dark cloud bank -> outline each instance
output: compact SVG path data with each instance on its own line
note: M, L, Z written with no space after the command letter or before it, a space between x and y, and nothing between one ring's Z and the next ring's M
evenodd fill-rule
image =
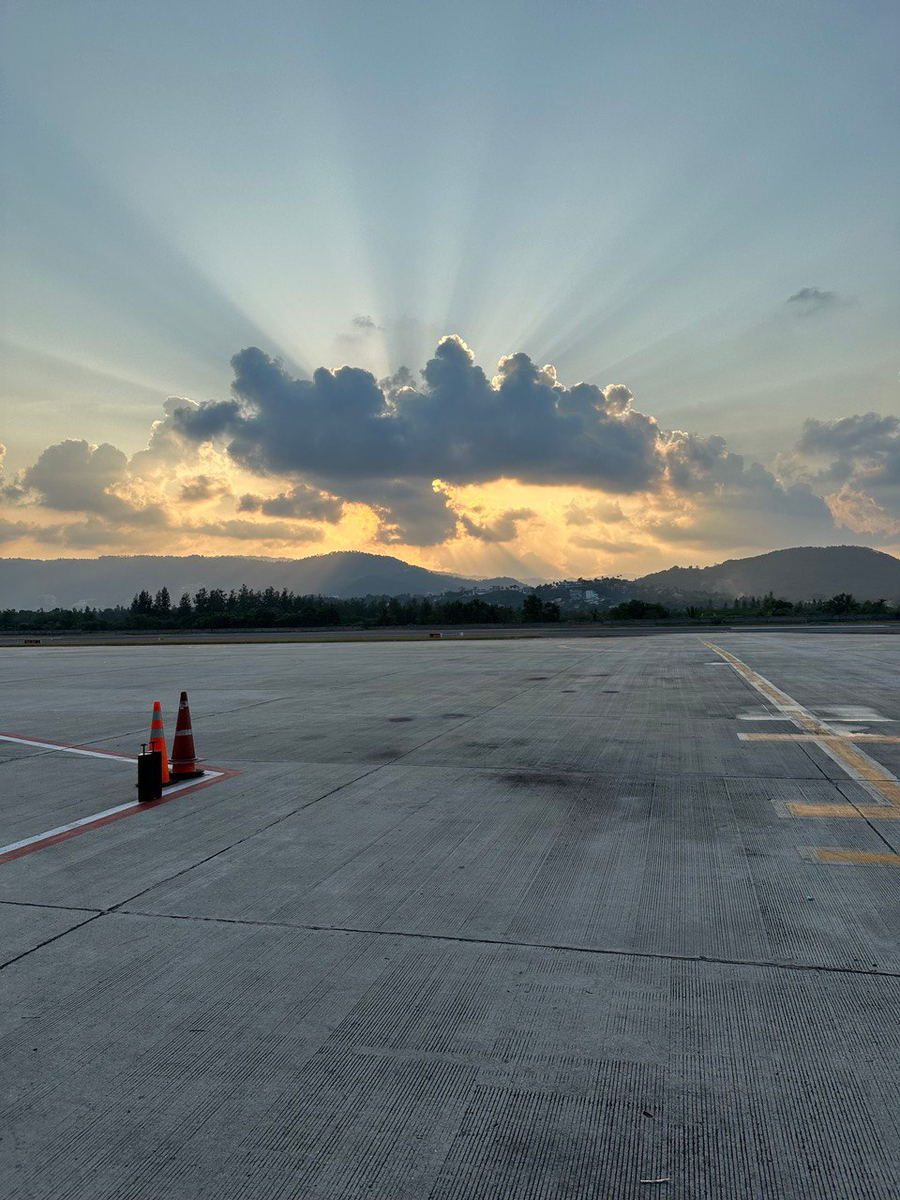
M848 302L833 291L808 286L799 290L788 298L786 303L791 306L796 314L809 316L847 303Z
M291 378L279 361L252 347L234 356L234 399L176 408L169 419L177 433L192 442L223 439L234 462L265 476L301 475L342 497L371 504L383 518L382 540L424 544L449 537L457 522L444 495L431 489L435 478L455 484L482 483L508 477L525 483L579 486L623 494L671 489L681 494L727 493L728 503L831 525L831 515L823 500L801 482L784 488L770 472L728 451L722 438L663 432L655 419L633 408L631 392L623 385L561 384L552 368L538 366L523 352L501 359L496 377L489 379L461 338L444 337L418 380L405 368L380 384L370 372L352 367L317 370L310 381ZM464 528L485 540L511 539L523 514L514 509L489 526L469 520ZM279 496L260 511L284 516L293 503L292 496Z
M425 368L416 375L404 367L384 381L360 368L318 369L310 380L291 378L280 361L251 346L234 356L233 398L202 403L171 397L146 449L129 460L117 447L70 440L48 448L30 468L0 490L13 506L35 504L61 512L82 514L82 522L42 533L73 545L101 543L123 528L170 524L176 512L140 500L140 480L196 460L198 448L207 441L223 445L233 462L275 485L232 497L227 481L202 473L182 485L179 518L193 506L230 497L235 519L187 525L196 532L242 539L322 540L326 527L340 523L346 502L366 503L378 517L377 539L386 544L432 545L463 533L487 543L513 541L521 524L536 517L530 509L457 512L443 485L486 484L506 477L528 484L559 485L648 498L647 532L666 542L722 547L830 541L839 531L825 495L841 489L847 514L868 500L850 492L866 487L887 510L895 511L900 480L900 419L869 414L831 422L807 421L801 438L779 469L780 476L729 451L723 438L662 430L656 419L637 410L625 385L561 384L552 367L539 367L523 352L501 359L495 376L489 379L460 337L443 338ZM613 520L607 506L572 509L566 520L578 526Z

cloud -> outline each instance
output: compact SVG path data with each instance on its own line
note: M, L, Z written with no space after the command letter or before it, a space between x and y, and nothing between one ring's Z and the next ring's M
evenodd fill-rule
M645 546L635 542L626 540L611 539L582 535L576 535L570 539L572 544L581 548L596 549L611 553L629 554L646 548Z
M823 290L817 287L804 287L789 297L785 304L794 305L795 311L798 315L812 315L842 303L841 299L836 292Z
M627 519L620 506L617 502L604 499L596 503L585 505L574 501L570 502L565 511L565 523L570 526L588 526L599 522L607 524L619 523Z
M831 478L841 480L849 478L858 471L863 471L875 482L900 486L900 417L869 412L830 421L808 419L804 424L802 434L795 447L795 454L805 457L826 456L832 459L827 473Z
M180 433L173 419L179 411L196 411L200 406L190 398L173 396L166 399L163 406L165 418L153 423L147 448L136 453L132 458L129 465L133 473L142 474L170 471L174 462L183 460L191 446Z
M260 512L268 516L338 523L343 515L344 503L342 499L328 495L315 488L300 482L288 492L280 493L274 496L264 497L249 493L241 496L238 507L242 512Z
M666 436L664 447L668 467L667 474L670 483L678 493L696 496L715 496L717 505L727 507L750 507L759 512L807 517L817 519L824 517L827 510L823 500L806 483L782 484L772 472L755 462L747 464L742 456L728 451L725 441L719 437L704 437L675 430Z
M517 535L519 522L534 518L537 514L530 508L506 510L490 521L477 522L467 515L460 516L461 525L470 536L491 543L504 543L514 540Z
M456 536L458 519L444 492L422 481L397 479L371 483L361 482L344 485L347 498L369 505L379 519L374 541L386 545L430 546L442 543Z
M199 503L231 493L231 488L226 480L202 474L193 479L183 483L180 490L180 499L186 503Z
M805 422L801 435L791 453L779 460L779 470L823 493L835 519L849 528L892 539L898 535L900 516L900 417L869 412L829 421L810 419Z
M0 491L7 504L6 535L74 547L146 548L142 531L166 527L172 548L223 540L292 546L328 541L328 547L450 547L449 558L480 556L493 565L509 555L547 545L567 568L589 569L580 550L656 555L668 544L741 552L776 545L826 543L851 531L875 541L897 536L900 513L900 418L869 413L829 422L808 421L794 449L770 470L731 451L721 437L661 429L655 418L640 411L626 385L563 384L552 365L539 365L523 352L504 356L490 378L461 338L443 337L422 372L402 368L381 381L361 367L319 368L310 379L292 378L281 362L252 347L235 355L233 397L199 403L185 397L168 397L162 419L153 423L147 448L129 458L116 446L68 440L49 447ZM233 495L237 515L230 519L213 502ZM37 525L14 520L30 503ZM50 510L80 519L51 525Z
M878 503L872 495L854 488L849 484L845 484L840 490L828 496L827 501L836 521L843 526L854 531L869 534L875 540L892 542L900 536L900 516L891 514L885 506Z
M35 526L28 532L35 541L69 549L84 549L95 550L119 545L123 531L121 527L101 517L92 515L83 520L44 526ZM134 546L127 547L133 554L147 551L146 545Z
M17 540L28 535L31 531L31 526L24 522L20 521L11 521L6 519L0 518L0 546Z
M118 516L128 511L130 507L109 489L126 481L127 457L122 451L108 443L95 446L84 440L67 440L48 447L22 477L23 486L38 493L41 505L63 511L77 511L101 513Z
M167 523L166 514L160 505L144 498L136 499L128 494L134 483L129 471L127 456L118 448L108 443L93 445L84 440L66 440L46 448L34 464L21 473L12 491L17 493L19 502L33 498L38 505L61 512L92 514L123 526L161 526Z
M645 526L661 541L687 541L696 545L745 547L795 544L812 539L827 540L835 533L834 517L827 503L806 481L782 481L771 471L728 450L724 439L674 431L665 437L664 451L667 461L667 476L671 489L665 510L649 516Z
M223 521L196 525L191 528L194 533L217 538L235 539L245 541L274 541L296 543L306 543L319 542L324 539L324 531L318 526L294 524L284 521L264 522L232 519Z
M318 369L311 380L291 379L280 362L251 347L233 358L235 398L175 411L171 421L180 434L196 441L224 437L233 460L247 469L274 474L307 473L329 482L348 480L445 479L454 483L482 482L507 477L535 483L576 483L628 493L653 485L664 465L658 453L659 429L654 419L631 409L628 390L618 386L605 390L584 382L568 389L558 382L551 368L539 368L523 353L501 359L496 376L490 382L461 338L444 337L415 387L403 385L388 396L370 372L358 368Z
M408 389L414 394L416 383L416 377L408 367L401 365L394 374L379 381L379 386L388 401L392 404L398 399L400 393Z
M310 380L292 379L281 362L252 347L233 358L233 399L176 407L166 421L185 443L222 442L235 465L260 475L303 477L330 494L369 505L379 518L377 540L386 544L434 545L456 535L457 517L431 483L438 478L453 487L509 479L528 485L581 487L625 496L644 494L692 498L696 507L728 510L730 521L749 532L754 519L778 517L797 529L807 522L816 532L833 526L829 507L805 482L782 484L771 472L730 452L722 438L661 430L656 419L635 409L631 391L623 385L562 384L552 366L538 366L524 352L505 356L490 380L460 337L444 337L418 378L405 368L381 382L361 368L318 369ZM470 515L461 528L480 540L507 539L510 524L486 525ZM570 508L567 523L622 519L612 510L606 517Z
M353 317L350 322L355 332L340 332L337 336L337 341L340 345L349 346L363 343L373 334L384 330L380 327L371 316L359 314Z

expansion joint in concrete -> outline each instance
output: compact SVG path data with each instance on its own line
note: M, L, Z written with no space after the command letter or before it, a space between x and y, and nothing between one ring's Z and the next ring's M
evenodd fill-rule
M798 972L807 972L900 979L900 972L844 967L810 963L792 963L775 960L744 959L595 947L563 943L547 943L510 939L431 933L415 931L272 921L244 918L230 918L190 914L162 913L126 908L120 905L108 911L109 915L135 916L144 918L276 929L291 929L303 932L344 934L462 944L494 946L515 949L550 951L587 955L685 963L700 963L712 965Z

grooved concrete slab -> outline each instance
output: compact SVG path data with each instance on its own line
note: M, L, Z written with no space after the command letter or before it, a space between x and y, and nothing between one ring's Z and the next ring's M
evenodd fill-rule
M155 698L163 699L170 737L178 691L189 687L200 753L241 775L0 866L0 1041L4 1070L0 1195L11 1200L322 1197L755 1197L887 1199L900 1193L898 1050L900 869L883 863L833 865L802 856L798 846L880 853L900 849L900 820L791 817L787 804L871 805L873 797L814 742L740 741L742 731L791 733L790 721L693 635L649 639L95 649L4 651L0 695L20 734L134 753ZM890 638L753 634L710 637L819 718L900 731L899 646ZM97 810L130 798L121 765L0 745L0 844L72 818L96 792ZM895 746L869 743L866 752L891 771Z

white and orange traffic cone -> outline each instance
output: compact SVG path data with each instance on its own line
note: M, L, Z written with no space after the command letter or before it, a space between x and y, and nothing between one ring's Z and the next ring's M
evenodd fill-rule
M177 780L199 776L205 772L198 768L194 744L189 706L186 690L181 693L171 757L172 779Z
M162 782L165 786L170 780L167 758L161 706L159 701L154 702L150 736L148 747L149 752L157 751L161 752L162 776Z

